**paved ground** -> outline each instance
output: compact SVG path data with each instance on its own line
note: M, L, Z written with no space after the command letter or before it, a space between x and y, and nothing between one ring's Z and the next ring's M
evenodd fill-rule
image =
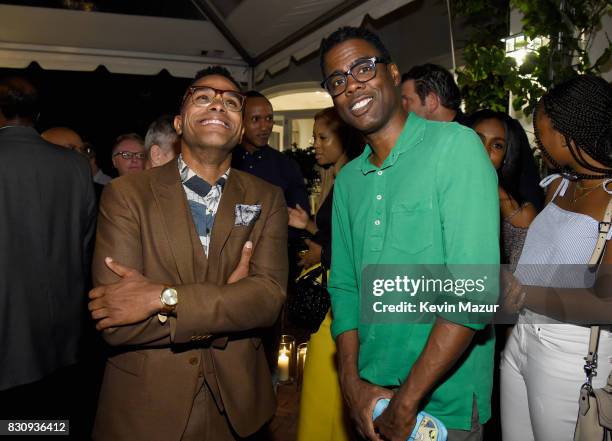
M270 424L271 441L295 441L297 425L299 405L299 391L297 385L293 384L289 385L279 385L277 391L278 408L275 416Z

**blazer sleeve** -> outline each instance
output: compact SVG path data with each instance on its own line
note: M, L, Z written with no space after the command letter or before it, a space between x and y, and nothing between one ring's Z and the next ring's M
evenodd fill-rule
M97 205L97 201L90 172L89 164L87 164L86 173L83 177L84 199L84 213L83 215L85 228L83 238L83 246L82 250L83 256L83 273L85 276L86 285L87 289L91 288L91 267L93 256L93 250L96 232Z
M206 335L215 334L225 334L272 326L276 320L286 297L286 288L288 272L287 237L288 213L282 192L278 188L271 200L271 207L265 219L259 219L265 223L259 238L254 238L254 251L250 265L249 276L233 284L218 285L213 283L201 283L177 286L179 301L176 312L176 318L172 323L173 328L172 337L173 343L185 343Z
M115 260L142 273L144 264L143 260L139 218L136 213L134 207L130 207L117 182L112 182L107 185L102 194L99 211L96 240L92 268L93 285L97 286L116 283L120 278L109 270L104 262L105 257L110 256ZM163 346L171 344L170 335L170 325L161 325L156 315L139 323L106 329L102 334L105 341L112 346L127 345Z
M271 201L272 207L264 221L261 236L256 240L248 277L232 285L217 285L213 283L190 284L175 286L180 296L175 317L170 317L166 324L161 324L155 315L139 323L107 329L102 334L109 345L162 346L193 341L202 336L214 334L224 334L271 326L275 321L285 299L288 267L287 248L287 210L282 193L278 189ZM127 266L143 272L142 245L140 239L140 225L138 217L121 192L116 186L110 183L104 191L101 203L93 268L94 286L115 283L119 278L105 266L104 257L110 256Z

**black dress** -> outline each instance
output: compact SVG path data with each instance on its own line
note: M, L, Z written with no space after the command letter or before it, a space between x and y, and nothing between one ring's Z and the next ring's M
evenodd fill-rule
M315 221L318 229L317 233L314 235L313 240L322 247L321 260L322 265L329 270L331 263L331 232L332 216L333 194L333 185L328 194L321 205L316 215Z

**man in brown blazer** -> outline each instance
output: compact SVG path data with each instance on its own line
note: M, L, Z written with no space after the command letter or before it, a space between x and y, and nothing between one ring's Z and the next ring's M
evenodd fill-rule
M284 302L287 273L287 210L281 190L251 175L230 168L231 150L241 140L243 99L237 84L224 68L214 67L200 72L185 94L180 115L175 118L175 128L182 138L182 155L166 165L114 180L105 189L101 202L93 269L95 288L91 291L89 309L104 337L114 350L107 362L93 434L94 440L131 441L188 441L252 439L275 411L275 401L270 374L258 332L274 323ZM242 249L253 252L248 270L239 275Z

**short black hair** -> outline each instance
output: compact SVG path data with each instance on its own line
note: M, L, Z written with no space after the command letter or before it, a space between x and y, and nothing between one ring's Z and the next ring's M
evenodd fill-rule
M391 58L390 54L380 39L376 34L364 27L353 27L347 26L340 28L321 41L320 50L320 65L321 71L324 76L324 57L333 47L348 40L355 39L363 40L373 45L380 54L381 57L391 63Z
M0 80L0 111L7 120L18 118L27 119L33 122L36 120L39 112L39 104L38 93L32 84L23 78L19 77L8 77Z
M268 99L263 94L257 91L254 90L250 90L246 92L245 95L248 98L264 98Z
M205 68L197 72L193 80L190 85L190 87L197 81L205 77L215 75L224 77L229 80L237 87L238 91L241 91L241 87L239 83L233 77L227 68L219 65L213 65Z
M443 106L456 111L460 111L461 99L460 91L451 73L443 67L435 64L427 63L428 64L418 65L413 67L407 72L402 75L401 82L403 83L408 80L415 80L415 90L420 99L423 105L426 98L429 93L435 93L440 99Z
M585 168L598 173L610 174L610 170L602 169L591 164L581 155L581 150L606 167L612 168L612 85L603 79L592 75L579 75L554 87L543 96L539 107L543 107L544 112L550 119L553 127L565 137L569 149L577 162ZM577 149L572 148L570 140L574 142Z

